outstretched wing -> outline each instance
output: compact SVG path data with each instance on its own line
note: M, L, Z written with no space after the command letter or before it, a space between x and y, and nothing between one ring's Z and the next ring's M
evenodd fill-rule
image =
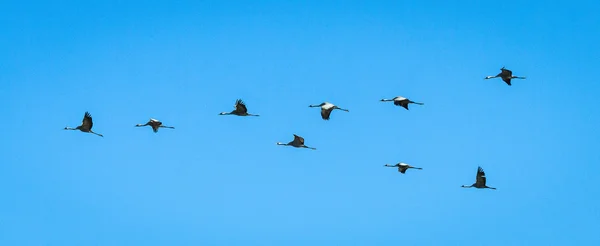
M511 78L510 76L508 77L502 77L502 79L504 82L510 86L511 86Z
M83 118L81 127L82 129L91 130L93 125L92 117L90 113L86 111Z
M247 108L243 101L241 99L237 99L236 102L235 107L237 112L242 113L242 114L247 113Z
M394 100L394 105L399 106L403 106L404 108L404 105L408 104L408 99L402 98L404 99L398 100Z
M299 145L304 145L304 138L299 136L295 134L294 135L294 142L301 144Z
M398 100L396 101L395 99L394 103L396 106L400 106L408 110L409 99L408 101L408 99L404 99L402 100Z
M408 168L409 167L404 166L400 166L399 164L398 169L398 171L403 174L405 173Z
M484 170L480 167L478 167L476 178L476 184L479 186L485 186L486 184L486 178Z
M507 69L503 68L500 74L499 75L499 76L506 77L511 77L512 75L512 71Z
M331 108L325 109L321 109L321 113L322 119L327 120L329 120L331 112L332 112L334 108L332 106Z

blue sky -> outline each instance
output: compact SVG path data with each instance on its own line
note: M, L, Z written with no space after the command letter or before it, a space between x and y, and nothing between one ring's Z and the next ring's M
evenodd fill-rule
M567 4L543 1L463 1L459 3L444 1L251 1L58 1L11 1L0 3L0 111L3 132L0 144L0 245L477 245L599 245L600 195L595 175L600 171L598 97L600 87L592 73L600 66L598 1L571 1ZM462 189L460 185L473 183L478 165L485 169L492 190ZM232 110L236 98L242 98L257 117L218 116L219 112ZM105 138L61 128L80 125L85 110L93 114L94 130ZM327 100L351 112L334 111L330 121L320 120L319 109L307 107ZM503 65L527 80L515 80L510 88L499 79L483 80L485 76L497 74ZM407 111L378 99L403 96L426 104ZM177 128L152 133L151 129L132 127L153 117ZM292 134L302 135L316 151L274 145L292 140ZM382 166L402 161L423 168L402 174Z

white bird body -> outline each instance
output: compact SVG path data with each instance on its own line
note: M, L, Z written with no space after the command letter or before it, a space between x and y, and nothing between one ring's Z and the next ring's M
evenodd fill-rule
M396 96L396 97L392 99L395 101L401 101L406 100L408 99L401 96Z
M321 109L327 110L335 106L335 105L328 102L324 102L322 106L321 105Z

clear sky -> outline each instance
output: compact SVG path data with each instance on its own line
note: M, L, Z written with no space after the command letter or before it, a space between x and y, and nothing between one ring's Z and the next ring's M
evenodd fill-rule
M598 95L600 86L594 73L600 65L599 1L570 1L566 3L540 1L303 1L5 1L0 4L0 126L0 245L112 245L600 245L600 194L596 178L600 170ZM483 167L494 190L464 189L459 186L474 183L477 166ZM80 125L85 110L93 114L94 130L106 137L61 129ZM330 121L321 120L318 109L307 106L327 101L351 110L333 112ZM406 110L378 100L401 95L426 104ZM237 98L245 100L249 111L261 117L218 116L220 112L231 111ZM498 74L503 65L527 80L515 80L510 87L499 79L483 80L485 76ZM133 125L147 122L151 116L177 128L152 132L150 128L137 128ZM316 151L274 145L292 140L294 133L303 137ZM423 168L402 174L383 165L402 161Z

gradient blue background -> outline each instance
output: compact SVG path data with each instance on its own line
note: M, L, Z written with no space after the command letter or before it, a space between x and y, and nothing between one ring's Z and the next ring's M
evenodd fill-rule
M600 89L595 73L600 64L599 1L570 1L566 3L539 1L419 1L415 3L396 1L189 1L5 1L0 4L0 126L0 245L511 245L600 245L600 206L597 176L600 170L598 96ZM334 111L330 121L321 121L318 109L306 107L326 100L351 111ZM106 137L61 129L80 125L85 110L93 115L95 130ZM461 185L474 183L477 165L484 167L492 190L461 189ZM219 112L232 110L236 98L246 100L249 111L262 117L217 116ZM503 65L528 80L515 80L511 88L499 79L483 80L486 75L496 75ZM400 95L426 103L407 110L377 100ZM295 132L318 151L277 146L276 141L289 142ZM152 132L150 128L133 128L153 117L177 128ZM383 165L401 161L423 168L402 174Z

